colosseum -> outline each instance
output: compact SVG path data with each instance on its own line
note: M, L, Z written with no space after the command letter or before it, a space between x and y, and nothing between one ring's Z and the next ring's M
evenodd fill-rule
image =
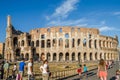
M51 62L55 62L72 61L82 61L82 62L91 60L92 61L99 60L102 58L106 60L117 60L118 58L118 52L117 48L118 44L118 38L117 36L113 37L101 35L100 34L99 30L94 28L85 28L74 26L75 27L65 26L61 26L46 28L39 28L31 30L29 33L23 32L15 29L11 23L11 18L9 15L7 18L6 41L5 42L5 53L4 55L5 59L13 61L22 59L23 57L25 60L29 60L29 58L32 58L37 61L38 60L47 59Z

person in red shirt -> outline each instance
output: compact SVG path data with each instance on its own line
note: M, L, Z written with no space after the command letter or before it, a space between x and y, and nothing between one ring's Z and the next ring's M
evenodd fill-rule
M81 80L82 69L82 65L79 65L79 69L78 67L77 71L79 75Z

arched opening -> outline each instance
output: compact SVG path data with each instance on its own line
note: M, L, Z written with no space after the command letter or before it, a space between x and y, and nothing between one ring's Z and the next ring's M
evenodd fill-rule
M51 57L50 53L47 53L47 60L50 61Z
M87 42L85 38L83 41L83 47L86 47L87 44L85 43Z
M24 46L24 40L21 41L21 46Z
M87 60L87 56L85 51L84 56L84 61L86 61Z
M29 54L27 52L25 55L25 59L26 61L29 60Z
M69 55L68 51L65 55L66 62L67 61L69 61Z
M101 39L99 42L99 46L101 49Z
M56 61L56 53L53 53L53 61Z
M75 47L75 39L73 37L72 42L72 47Z
M73 51L72 56L72 61L75 61L75 53Z
M66 39L65 42L65 48L69 48L69 39Z
M62 28L61 29L60 27L59 32L62 33Z
M16 49L16 60L20 60L20 49Z
M97 40L95 40L94 43L94 47L97 48Z
M35 59L36 57L36 49L34 47L32 50L32 56L33 60L37 60Z
M40 56L42 62L43 61L45 60L45 54L43 53L41 53L41 58Z
M59 40L59 46L62 47L63 45L63 39L61 37Z
M95 54L95 60L97 60L97 51Z
M47 48L50 48L51 44L50 43L50 39L47 39Z
M41 40L41 48L44 48L45 46L45 41L43 40Z
M39 61L39 53L36 53L35 58L34 60L37 61Z
M102 59L102 53L100 53L100 59Z
M18 45L18 41L17 37L14 37L13 39L13 43L14 47L17 47Z
M39 40L37 40L36 43L36 47L39 47Z
M89 40L89 48L91 48L92 42L92 40Z
M93 60L92 55L92 54L91 52L89 58L90 56L90 60Z
M63 53L60 53L59 56L59 61L63 61Z
M52 43L53 47L56 47L57 41L56 39L53 39L53 45Z
M79 38L77 42L78 46L80 45L80 40Z
M106 53L104 53L104 60L106 60Z
M34 41L32 41L31 44L32 47L34 47Z
M20 58L23 59L24 59L24 55L25 54L21 53Z
M81 53L79 51L78 56L78 61L81 62Z

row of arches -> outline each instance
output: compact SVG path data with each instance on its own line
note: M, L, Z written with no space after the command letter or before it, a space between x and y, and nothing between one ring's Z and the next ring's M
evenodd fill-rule
M72 47L76 47L75 46L76 43L78 47L81 43L82 43L84 48L85 46L86 48L87 44L89 44L89 48L96 48L101 47L99 48L103 47L112 48L113 47L112 42L108 42L100 40L99 39L99 43L98 40L94 40L90 39L88 42L86 38L83 39L83 41L80 40L82 39L79 39L75 40L74 37L71 41L72 45ZM54 46L58 44L59 46L63 46L63 39L61 38L60 37L57 43L57 39L52 39L54 40L50 39L44 40L38 41L40 40L33 41L29 41L28 39L27 44L28 46L39 47L41 46L41 48L45 48L45 43L47 48L54 47L56 47ZM20 43L20 40L19 43L17 38L16 36L13 40L13 42L14 46L18 45L19 46L25 46L25 44L26 44L24 40L23 39ZM65 43L65 47L68 48L69 47L70 39L69 40L66 36ZM98 45L100 46L97 46Z
M91 61L96 60L100 60L101 58L106 60L110 60L114 59L114 54L112 53L96 53L98 52L94 53L90 52L90 53L85 52L83 53L80 52L76 53L75 52L69 53L70 52L62 53L63 52L57 53L48 53L50 52L46 53L40 53L42 54L37 53L33 53L35 54L31 53L32 54L28 53L20 53L20 51L18 50L16 50L16 54L15 57L16 55L16 60L21 60L23 57L25 60L29 60L30 56L31 58L32 56L35 61L42 60L42 56L46 59L50 61L89 61L90 60ZM11 57L12 55L11 54L7 54L7 59L9 57L11 61L12 58Z

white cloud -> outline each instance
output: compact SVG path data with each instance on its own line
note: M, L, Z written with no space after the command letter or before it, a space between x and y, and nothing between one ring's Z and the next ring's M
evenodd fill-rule
M100 27L99 29L101 32L106 31L120 31L120 29L112 28L114 27L102 26L104 27Z
M67 25L72 26L86 26L88 25L84 22L88 21L84 18L80 18L82 19L74 20L54 20L48 23L48 25L53 26L51 25L56 25L56 26L60 25L63 26Z
M62 4L58 7L56 8L54 14L53 12L52 17L67 17L71 11L75 10L76 8L76 4L80 1L78 0L66 0L62 3L64 4Z
M115 15L120 15L120 11L116 12L112 13Z

